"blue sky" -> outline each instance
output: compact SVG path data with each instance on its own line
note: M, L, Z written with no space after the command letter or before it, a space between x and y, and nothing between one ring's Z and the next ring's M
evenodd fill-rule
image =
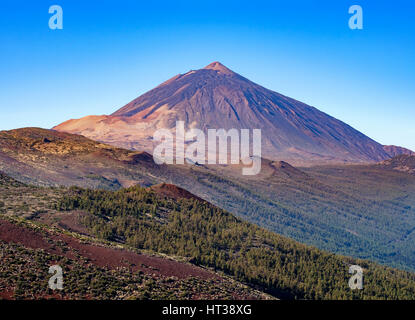
M0 5L0 130L29 126L49 128L66 120L92 114L109 114L135 98L176 74L199 68L217 60L236 72L268 88L309 104L349 124L381 143L401 145L415 150L415 32L414 5L409 1L398 0L390 1L375 0L297 1L165 1L96 1L58 0L19 1L1 0ZM350 30L348 8L355 3L363 7L364 30ZM49 7L55 3L63 7L63 30L48 29Z

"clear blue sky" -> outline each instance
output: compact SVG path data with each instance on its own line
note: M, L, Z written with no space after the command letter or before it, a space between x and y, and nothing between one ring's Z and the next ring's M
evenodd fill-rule
M92 114L110 114L133 99L176 74L203 67L216 59L231 69L268 88L312 105L349 124L381 143L401 145L415 150L415 5L409 1L357 0L261 1L104 1L53 0L19 1L1 0L0 8L0 130L34 125L49 128L65 120ZM364 30L349 30L348 25L348 9L353 3L363 6ZM63 9L63 30L48 29L49 5L60 4Z

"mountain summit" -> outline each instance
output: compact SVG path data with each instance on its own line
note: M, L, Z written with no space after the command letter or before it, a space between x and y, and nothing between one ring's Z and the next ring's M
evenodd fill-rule
M235 73L231 70L226 67L222 64L220 62L216 61L208 65L204 68L202 69L209 70L213 70L218 71L218 72L223 74L234 75Z
M213 62L204 68L177 75L132 101L111 115L97 116L88 116L80 119L67 121L55 127L55 130L84 135L89 138L129 149L152 151L153 145L152 139L154 131L161 128L173 129L177 121L185 121L186 130L192 128L198 128L205 131L210 128L219 129L262 129L262 153L264 157L276 160L283 160L295 163L352 162L363 162L380 161L391 157L381 145L348 125L308 105L265 88L245 78L229 69L219 62Z

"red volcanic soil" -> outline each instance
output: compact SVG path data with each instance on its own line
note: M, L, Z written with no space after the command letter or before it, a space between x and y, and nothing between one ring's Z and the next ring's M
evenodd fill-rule
M152 155L146 152L142 152L137 152L131 155L128 160L123 161L128 164L138 164L141 162L154 163L154 159Z
M181 188L175 185L171 184L162 183L162 184L155 185L148 188L150 189L157 193L158 195L177 200L180 199L194 199L205 202L203 201L206 201L202 199L184 189Z
M168 259L134 252L122 249L111 248L88 243L82 243L77 239L66 235L56 234L52 234L44 230L37 232L29 228L0 219L0 240L10 243L16 243L32 249L42 249L51 254L55 254L69 258L74 259L74 252L88 259L90 263L111 269L116 269L120 267L130 268L133 273L139 270L147 274L156 275L164 277L175 277L182 279L193 277L204 279L221 279L218 275L198 267ZM50 239L54 241L62 241L67 250L63 251L59 246L54 246Z
M51 253L55 254L57 252L47 241L42 235L31 230L14 224L8 221L0 219L0 240L1 240L7 243L16 243L24 245L26 247L36 249L44 249Z
M7 290L3 291L0 291L0 299L11 300L13 299L14 295L14 291L12 290Z

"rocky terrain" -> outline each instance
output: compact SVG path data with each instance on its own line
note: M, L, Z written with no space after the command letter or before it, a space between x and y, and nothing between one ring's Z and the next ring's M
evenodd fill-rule
M403 154L379 163L378 166L387 169L403 172L409 173L410 174L415 175L415 154L408 154L410 155Z

